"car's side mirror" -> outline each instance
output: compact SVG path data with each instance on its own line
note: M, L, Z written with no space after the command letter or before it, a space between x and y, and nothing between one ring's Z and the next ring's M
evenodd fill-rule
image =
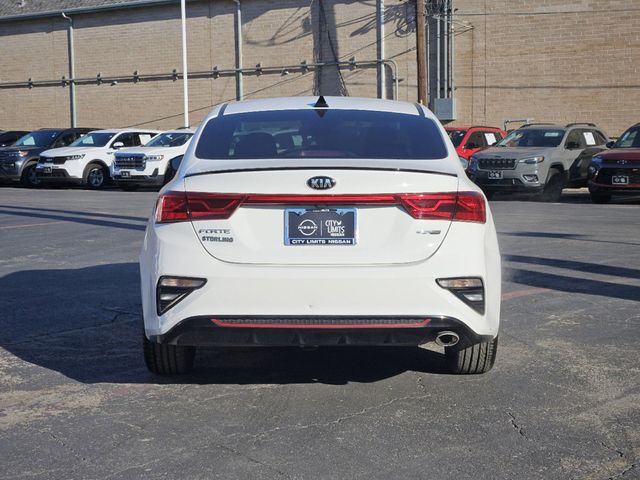
M605 144L605 146L608 148L613 148L616 142L614 141L610 141Z
M579 149L580 148L580 144L577 142L573 141L569 141L566 145L566 149L571 150Z
M459 155L459 160L462 166L462 167L465 171L468 169L469 163L468 159L464 157L460 156Z
M112 146L112 148L117 149L123 148L124 147L124 143L119 141L117 142L115 142Z

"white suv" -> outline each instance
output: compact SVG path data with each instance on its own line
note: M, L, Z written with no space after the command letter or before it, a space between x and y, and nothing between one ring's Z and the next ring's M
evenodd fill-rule
M91 189L101 189L109 179L109 169L113 160L113 154L120 148L137 146L147 143L160 132L155 130L129 129L111 129L94 131L82 137L67 147L52 149L46 151L41 154L36 170L37 177L43 182L57 182L80 183Z
M130 148L119 151L114 155L114 161L111 166L111 176L117 185L124 190L135 190L141 185L160 186L168 182L175 173L175 166L172 166L173 160L180 160L185 153L195 131L188 129L180 129L165 132L153 138L150 142L139 148Z

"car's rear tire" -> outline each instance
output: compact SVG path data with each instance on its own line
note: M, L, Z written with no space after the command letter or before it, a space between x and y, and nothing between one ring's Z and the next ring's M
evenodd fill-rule
M175 375L187 373L193 369L196 347L165 344L161 344L149 341L143 332L143 344L145 364L150 372L161 375Z
M447 368L451 373L460 374L480 374L488 372L493 367L496 357L498 345L498 337L495 337L492 341L481 342L464 347L454 346L445 348L445 360Z
M556 167L549 170L549 176L542 192L539 196L539 200L543 202L555 203L560 201L562 195L562 191L564 187L564 180L563 175Z
M36 162L26 166L23 170L21 177L21 184L26 187L33 188L38 187L42 185L42 181L37 177L36 170Z
M107 168L103 165L98 163L91 163L85 168L84 179L84 186L89 189L94 190L98 190L104 188L109 178L109 172Z

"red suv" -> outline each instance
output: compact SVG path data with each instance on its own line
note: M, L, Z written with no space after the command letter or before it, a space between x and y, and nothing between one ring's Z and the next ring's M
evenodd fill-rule
M474 154L479 151L492 146L504 138L508 133L498 128L482 126L473 126L471 127L445 127L446 130L459 156L469 159Z
M589 191L593 203L605 203L611 200L612 195L640 195L640 122L626 130L618 140L607 144L610 149L598 153L593 156L587 170Z

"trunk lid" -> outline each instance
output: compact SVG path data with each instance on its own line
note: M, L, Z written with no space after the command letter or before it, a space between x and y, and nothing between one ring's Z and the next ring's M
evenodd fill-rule
M185 192L248 194L264 199L265 195L288 195L287 199L280 198L270 204L249 202L241 204L228 219L192 220L194 231L203 247L212 256L222 261L243 264L268 265L353 265L402 264L425 260L435 253L445 238L451 223L450 219L415 219L399 204L379 203L367 204L367 198L388 198L393 194L456 192L458 188L458 177L446 169L435 171L373 167L281 167L265 168L265 162L261 162L261 168L251 168L252 162L247 162L249 168L240 168L236 162L236 170L220 170L207 173L197 170L197 174L184 178ZM314 222L317 229L340 223L343 217L348 225L354 216L355 244L287 244L287 229L294 230L288 234L302 239L304 227L296 215L309 219L305 224L308 229ZM331 178L336 184L328 190L314 190L306 183L313 177ZM309 202L299 200L310 195L323 197ZM437 166L440 162L427 161L419 166ZM321 213L305 213L309 210L321 210ZM339 199L323 201L335 196L344 196ZM288 213L289 208L297 211ZM347 237L350 228L347 224Z

